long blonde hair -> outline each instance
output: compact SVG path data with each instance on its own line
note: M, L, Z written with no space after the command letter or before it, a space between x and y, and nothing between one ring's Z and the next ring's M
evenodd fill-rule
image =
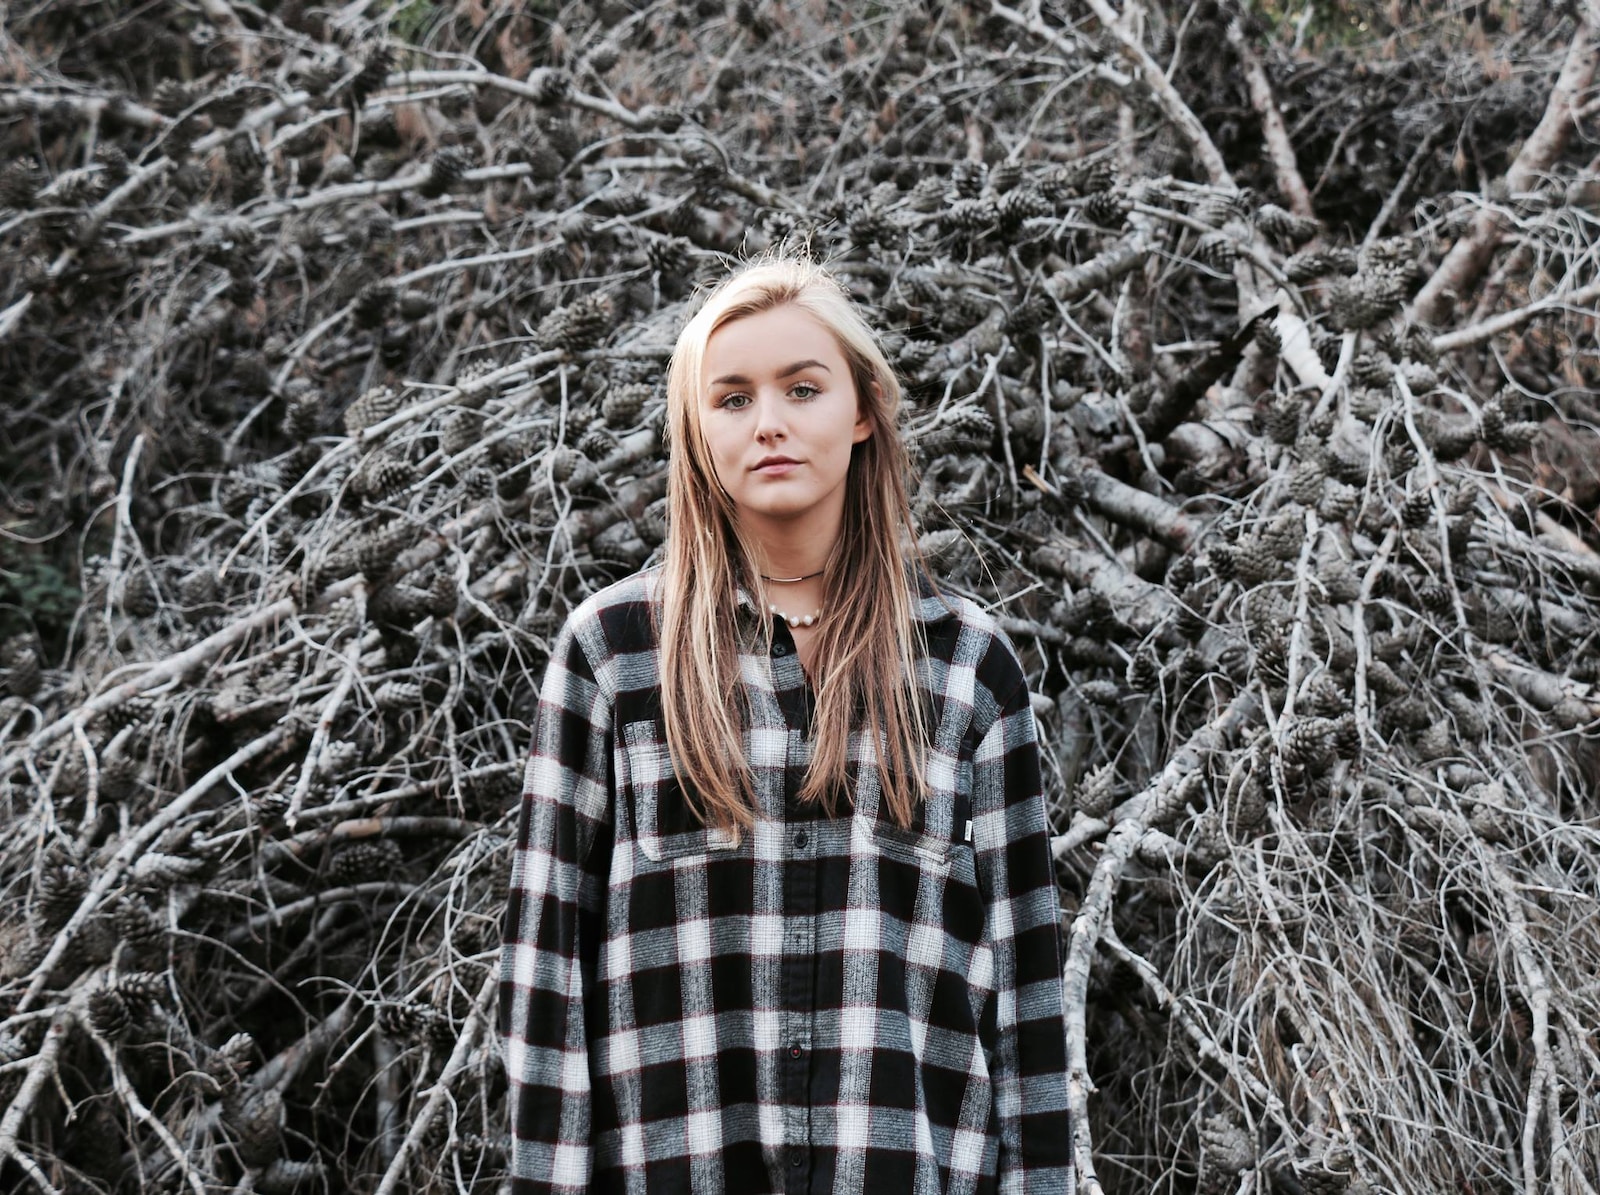
M864 726L877 748L881 798L891 818L906 827L923 792L922 773L929 730L926 697L916 692L916 656L927 649L911 605L917 599L908 557L934 586L916 542L906 486L907 456L896 422L902 389L872 330L842 285L820 264L786 252L759 258L720 282L681 332L669 366L666 439L670 448L666 554L659 603L652 607L661 646L662 705L666 739L691 803L698 794L701 819L729 830L754 823L754 777L740 740L748 711L740 706L737 588L743 577L753 598L758 556L737 522L735 505L717 479L698 420L704 355L712 333L732 321L786 305L798 307L831 331L849 365L862 410L872 420L872 434L852 447L840 533L825 564L823 606L829 613L817 630L814 674L818 685L812 759L798 800L820 803L831 817L847 784L848 741L853 727ZM773 616L756 600L761 629L770 650Z

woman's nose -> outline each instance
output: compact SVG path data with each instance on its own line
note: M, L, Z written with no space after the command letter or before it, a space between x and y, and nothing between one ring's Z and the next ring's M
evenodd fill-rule
M781 402L775 396L757 395L755 400L757 412L756 425L758 439L765 440L782 437L787 434L784 425L784 413Z

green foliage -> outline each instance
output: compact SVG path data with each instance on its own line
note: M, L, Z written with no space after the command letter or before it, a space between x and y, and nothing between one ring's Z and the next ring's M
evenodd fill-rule
M421 41L421 36L439 13L438 6L430 0L402 0L393 7L390 30L393 37L409 43Z
M47 644L59 639L65 632L81 600L81 592L68 577L38 546L0 538L0 641L14 634L36 631Z
M1354 46L1380 39L1444 18L1468 16L1454 11L1456 6L1443 6L1422 0L1250 0L1249 7L1269 28L1275 37L1293 39L1304 21L1303 44L1312 49L1329 45ZM1475 10L1493 10L1496 16L1502 4L1493 1L1471 7Z

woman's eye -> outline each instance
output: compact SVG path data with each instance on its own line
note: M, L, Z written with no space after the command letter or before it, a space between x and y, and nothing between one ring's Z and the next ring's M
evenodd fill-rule
M820 392L820 388L808 382L801 382L794 387L792 392L796 392L800 398L809 398L813 397Z
M721 408L728 407L733 404L733 409L742 409L739 405L734 405L736 400L741 400L748 403L748 397L739 393L725 395L716 402L716 407Z

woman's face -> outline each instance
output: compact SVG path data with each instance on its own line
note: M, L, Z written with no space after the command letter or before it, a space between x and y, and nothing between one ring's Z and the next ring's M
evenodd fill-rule
M698 413L700 426L718 478L737 506L741 519L755 526L802 523L831 542L842 516L852 446L872 434L870 419L862 412L848 363L829 329L798 307L787 305L725 323L710 337L705 351ZM792 463L763 465L770 458L785 458Z

